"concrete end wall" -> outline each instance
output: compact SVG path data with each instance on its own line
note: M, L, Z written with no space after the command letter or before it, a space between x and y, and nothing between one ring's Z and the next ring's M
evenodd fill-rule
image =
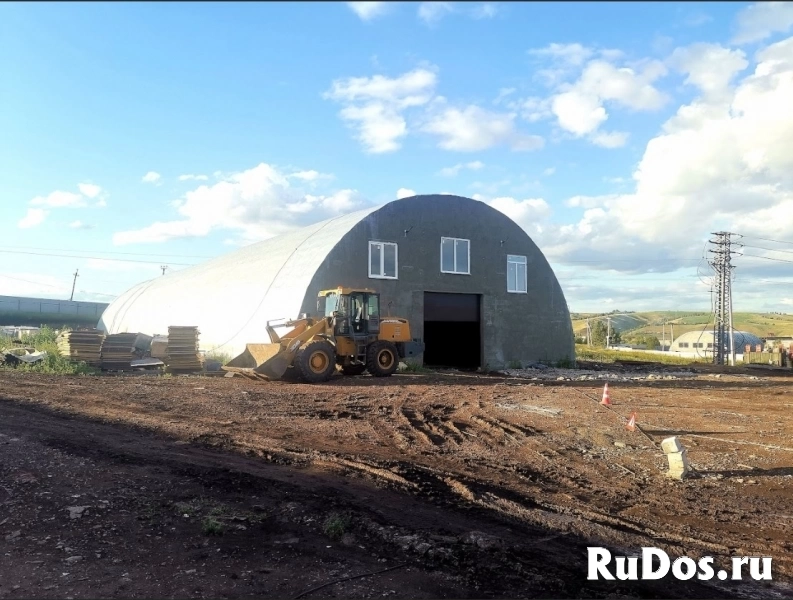
M542 253L521 227L502 213L479 201L451 195L432 195L408 198L390 203L366 217L349 231L331 251L312 279L301 310L312 315L316 310L316 296L319 291L341 285L374 288L381 292L382 311L386 314L388 302L392 302L391 315L410 318L413 337L423 338L424 291L481 294L482 365L498 369L512 362L574 360L575 355L573 331L567 304L556 276ZM392 242L398 244L398 280L370 278L368 274L368 241ZM441 236L470 239L470 275L447 274L440 271L440 252ZM508 293L507 288L507 254L527 256L528 293Z

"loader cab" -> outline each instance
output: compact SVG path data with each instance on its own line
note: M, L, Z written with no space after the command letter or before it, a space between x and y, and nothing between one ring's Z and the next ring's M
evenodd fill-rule
M377 336L380 330L380 309L379 294L371 290L348 290L339 288L339 290L321 292L318 298L317 307L319 314L332 318L334 335L358 338Z

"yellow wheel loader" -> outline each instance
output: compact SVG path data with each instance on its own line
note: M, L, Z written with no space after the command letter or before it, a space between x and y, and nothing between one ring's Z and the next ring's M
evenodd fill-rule
M380 294L373 290L340 287L319 292L317 302L317 317L304 316L300 319L268 321L266 327L271 344L247 344L244 352L222 367L226 371L269 380L298 379L313 383L325 381L331 378L338 366L344 375L359 375L367 371L373 376L380 377L390 376L397 370L400 359L421 354L424 349L423 343L412 339L408 320L396 317L380 317ZM279 327L289 327L289 331L280 336L275 330Z

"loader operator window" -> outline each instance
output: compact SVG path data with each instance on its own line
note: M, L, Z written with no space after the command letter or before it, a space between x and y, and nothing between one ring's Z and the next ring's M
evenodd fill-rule
M365 327L364 298L362 294L356 294L350 296L352 307L351 315L352 319L352 324L354 333L365 333Z
M337 294L329 294L324 297L324 315L327 317L332 317L335 311L339 310L339 298Z

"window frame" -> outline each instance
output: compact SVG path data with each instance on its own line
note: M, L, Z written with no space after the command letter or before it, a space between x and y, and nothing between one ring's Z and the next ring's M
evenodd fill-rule
M373 240L369 240L368 245L368 277L371 279L379 279L398 280L398 244L395 242L388 242ZM392 276L385 274L385 246L394 246L394 275ZM372 274L372 248L374 244L380 246L380 274Z
M528 263L527 256L523 255L517 255L507 254L507 293L528 294ZM509 264L515 264L519 267L522 266L524 270L524 289L522 290L518 288L518 282L519 278L516 270L516 289L512 290L510 289L509 276ZM512 259L523 259L521 260L514 260Z
M471 243L470 239L441 236L440 245L440 272L444 274L467 275L471 275L471 264L470 260L471 248ZM455 270L451 271L444 270L443 263L443 243L448 240L453 242L453 267ZM456 270L458 266L457 253L457 241L464 241L467 245L467 266L468 268L466 272Z

